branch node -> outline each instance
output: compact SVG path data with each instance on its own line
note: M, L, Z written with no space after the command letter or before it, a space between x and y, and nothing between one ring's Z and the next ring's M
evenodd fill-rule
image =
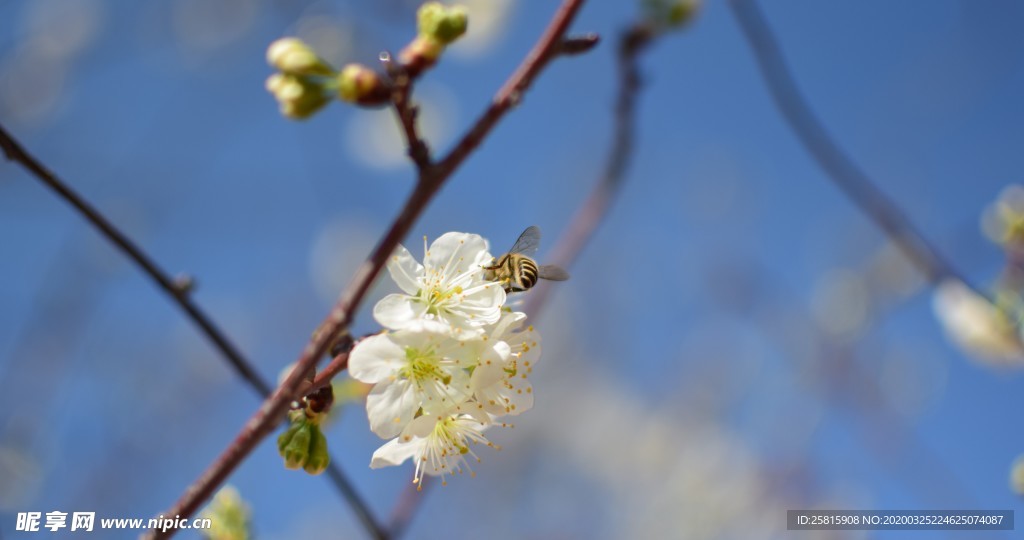
M568 56L572 56L581 54L591 51L600 41L600 35L592 32L577 36L571 36L564 39L560 44L557 54Z
M177 295L182 297L187 295L194 291L196 286L196 282L193 276L183 273L176 275L172 282Z

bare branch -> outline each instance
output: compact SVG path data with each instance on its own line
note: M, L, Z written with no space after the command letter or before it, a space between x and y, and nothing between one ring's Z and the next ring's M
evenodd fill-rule
M595 233L621 186L634 151L636 103L642 86L638 63L639 56L659 34L649 22L638 22L627 29L619 38L617 54L618 84L614 118L613 138L605 168L591 192L577 210L566 230L559 239L548 258L549 262L566 268L570 267ZM524 311L531 317L535 316L547 299L551 284L541 280L525 300Z
M186 285L190 280L175 278L163 270L144 252L95 208L25 150L4 128L0 125L0 146L9 160L20 164L72 206L104 236L133 261L172 299L214 344L231 364L238 374L262 395L270 394L271 386L263 379L204 311L191 301L188 295L191 285Z
M749 0L730 0L730 6L754 53L764 80L780 112L808 151L830 178L844 194L875 222L921 272L934 284L948 278L968 283L923 235L917 230L897 204L885 195L852 159L845 154L834 141L822 123L814 114L798 89L777 42L756 3Z
M407 154L415 165L421 179L431 167L431 159L429 147L420 134L418 128L418 120L419 108L411 101L414 79L403 66L393 61L388 53L382 53L381 61L389 75L391 80L391 103L402 128L407 145Z
M211 341L242 379L264 399L271 394L271 387L212 320L188 295L194 285L190 278L172 277L164 271L143 251L101 213L25 150L4 128L0 125L0 146L9 160L19 163L76 209L106 237L126 255L163 290L168 294ZM381 529L364 502L332 458L327 471L328 477L367 529L379 536Z
M315 336L300 355L292 372L251 418L228 447L186 491L175 505L165 514L190 518L256 446L281 421L291 402L296 398L304 380L327 350L335 337L348 330L354 314L393 252L440 188L526 90L548 62L558 51L563 36L585 0L564 0L544 33L524 61L499 92L492 104L446 158L426 172L419 170L420 180L386 234L378 243L368 259L358 270ZM174 533L173 529L166 532L153 531L148 538L168 538Z

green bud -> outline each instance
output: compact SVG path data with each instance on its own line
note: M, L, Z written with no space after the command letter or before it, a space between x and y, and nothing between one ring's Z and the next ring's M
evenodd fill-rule
M279 73L269 77L266 82L266 89L274 95L279 104L282 114L290 118L301 119L307 118L316 112L330 101L330 96L326 93L323 83L301 76L289 74Z
M212 501L203 512L201 517L210 519L211 527L200 532L204 538L211 540L248 540L250 536L250 529L251 511L236 489L231 486L226 486L217 492Z
M314 475L319 474L324 471L330 462L326 438L319 426L321 417L307 418L305 412L300 410L290 412L291 424L287 430L279 436L278 441L279 454L284 458L286 469L303 469L308 473Z
M311 432L313 426L303 421L298 429L287 443L281 452L285 460L285 467L289 469L297 469L303 467L309 455L310 443L312 439Z
M663 29L680 27L691 21L701 5L701 0L645 0L643 6L647 14L647 18L658 27Z
M279 452L283 454L297 431L301 428L301 424L296 423L292 423L285 432L278 437L278 444Z
M386 102L389 97L389 90L374 70L360 64L348 64L337 77L339 99L349 102L367 105L380 104Z
M311 440L309 445L307 458L303 467L306 472L312 475L317 475L321 473L326 469L330 462L330 457L328 453L328 448L326 439L318 425L312 425L310 430Z
M665 18L668 25L674 27L682 26L690 21L700 6L700 0L676 0L669 5Z
M290 37L278 39L269 46L267 52L267 59L269 64L285 73L296 75L312 75L329 76L334 74L334 70L316 54L314 50L305 43L297 38Z
M420 36L431 38L443 46L450 44L460 37L466 32L468 25L468 18L465 8L461 6L446 6L438 2L429 2L422 5L418 11L418 28Z

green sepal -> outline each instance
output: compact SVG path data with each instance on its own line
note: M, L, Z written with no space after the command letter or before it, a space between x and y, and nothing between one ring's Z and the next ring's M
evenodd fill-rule
M311 425L309 431L311 439L309 444L307 458L303 467L306 472L312 475L317 475L321 473L326 469L330 462L330 457L328 453L328 447L326 438L320 429L318 425Z

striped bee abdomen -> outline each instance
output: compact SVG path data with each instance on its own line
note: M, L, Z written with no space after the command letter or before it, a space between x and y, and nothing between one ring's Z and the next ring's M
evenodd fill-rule
M535 262L527 257L521 257L519 263L519 269L518 281L523 290L527 290L531 288L537 283L539 271Z

